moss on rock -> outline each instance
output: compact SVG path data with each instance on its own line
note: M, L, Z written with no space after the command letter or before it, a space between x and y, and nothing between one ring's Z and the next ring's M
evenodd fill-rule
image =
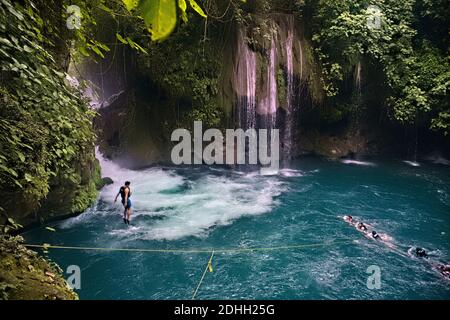
M67 284L62 275L62 271L56 264L50 263L36 253L23 246L23 238L19 236L13 237L4 235L0 235L0 300L77 300L78 296Z
M31 220L32 215L28 216L28 220L15 220L25 226L37 222L42 222L66 218L83 212L96 201L98 195L98 191L102 184L101 171L100 165L93 153L89 152L83 155L80 163L76 165L77 167L76 171L78 176L76 181L68 179L63 176L59 176L52 180L50 187L50 191L46 198L42 201L41 206L38 212L38 217L39 221ZM15 218L14 214L12 217Z

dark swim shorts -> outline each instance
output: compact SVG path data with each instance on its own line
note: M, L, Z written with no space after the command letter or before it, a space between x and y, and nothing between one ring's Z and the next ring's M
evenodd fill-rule
M131 200L129 199L127 200L127 204L125 208L126 209L130 209L132 205L131 202ZM123 206L124 205L124 201L122 201Z

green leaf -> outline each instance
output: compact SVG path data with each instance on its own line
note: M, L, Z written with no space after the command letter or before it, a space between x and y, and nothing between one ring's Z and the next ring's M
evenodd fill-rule
M10 46L14 46L13 45L8 39L1 37L0 38L0 43L3 44Z
M81 54L87 57L91 56L90 55L88 51L87 51L85 47L79 47L79 50Z
M142 0L140 2L138 10L151 34L151 39L154 41L162 40L166 38L171 34L175 27L177 22L176 5L175 0Z
M98 42L95 42L95 46L96 45L100 48L107 52L111 51L110 50L110 48L106 45L102 43Z
M33 51L33 49L26 45L24 45L23 49L28 53L34 52Z
M116 33L116 37L120 42L124 44L128 44L128 43L120 34Z
M14 180L14 182L19 188L23 189L22 183L21 185L17 180Z
M7 172L14 177L18 177L18 175L16 171L12 169L0 164L0 169L1 169L6 172Z
M104 5L105 4L100 4L99 7L101 9L104 11L109 13L111 14L114 12L109 8Z
M186 12L187 6L186 1L184 0L178 0L178 5L180 9L184 12Z
M128 37L127 38L126 40L127 42L132 48L142 52L146 54L147 54L147 51L138 44Z
M183 21L183 22L187 23L188 22L188 18L186 12L187 7L186 0L178 0L178 5L181 10L181 17Z
M128 11L130 11L130 12L138 6L138 2L140 1L136 0L123 0L123 2L125 5Z
M50 227L46 227L45 229L47 229L47 230L52 232L56 232L56 230L55 229Z
M101 51L97 46L92 46L90 47L92 51L93 51L98 55L103 58L105 58L104 54Z
M204 12L201 7L197 4L195 0L189 0L190 6L201 16L205 18L207 18L206 14Z
M16 153L22 163L25 161L25 155L19 151L16 151Z

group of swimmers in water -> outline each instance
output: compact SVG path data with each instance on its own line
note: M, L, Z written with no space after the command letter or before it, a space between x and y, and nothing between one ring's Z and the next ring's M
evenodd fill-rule
M392 238L385 234L378 233L368 224L360 221L356 221L351 215L346 215L342 218L347 222L365 235L367 238L382 242L386 245L391 248L395 247L392 242ZM431 264L434 269L447 279L450 280L450 263L444 264L446 263L436 262L429 260L430 256L425 249L418 247L414 248L411 248L408 253L418 258L425 259Z
M439 272L445 277L449 280L450 280L450 263L448 264L441 263L439 262L429 261L433 268ZM411 254L416 257L421 258L428 260L430 256L426 251L425 249L418 247L414 248L410 248L410 250L408 250L408 253Z
M362 232L367 238L376 240L380 241L384 243L388 246L393 247L392 241L391 243L392 238L385 234L380 233L380 234L375 231L369 224L366 224L360 221L356 221L351 215L346 215L345 217L344 215L344 220L355 227L358 231Z

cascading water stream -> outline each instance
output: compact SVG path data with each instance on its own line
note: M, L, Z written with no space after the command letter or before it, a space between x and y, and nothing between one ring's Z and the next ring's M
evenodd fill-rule
M274 32L271 37L271 42L270 49L268 50L266 78L264 83L262 97L257 107L257 114L261 117L262 121L261 126L265 129L274 129L276 126L276 114L278 106L278 97L277 78L276 80L277 72L277 38Z
M362 96L362 75L361 77L362 69L362 65L360 61L359 60L355 68L355 74L354 78L355 78L354 88L356 96L357 102L356 100L358 108L361 104Z
M300 68L300 79L304 78L303 77L303 48L302 43L299 39L298 43L299 45L299 52Z
M256 127L256 53L249 49L244 37L244 33L241 29L239 33L238 42L238 50L237 48L238 58L236 69L235 69L238 100L238 108L237 113L239 117L238 121L242 129L252 128Z
M361 63L360 61L356 64L355 71L355 89L358 96L359 98L361 95Z
M252 51L245 45L245 57L247 65L246 64L247 76L247 102L248 100L247 114L246 129L255 127L256 123L256 54Z
M354 82L353 89L354 101L355 105L354 107L354 111L352 114L353 119L352 120L352 125L355 131L360 126L358 125L359 119L359 112L361 107L362 101L362 66L361 61L358 61L355 67L354 72Z
M234 78L235 91L237 96L236 120L240 128L247 129L251 128L260 129L280 129L281 146L281 155L284 160L290 159L292 155L295 132L296 107L296 98L300 93L299 87L295 83L295 70L300 70L300 79L304 73L302 45L300 40L296 38L294 16L287 15L271 20L270 46L263 52L258 53L249 47L245 37L247 31L243 28L238 32L237 55ZM284 77L285 86L279 88L280 74ZM278 117L279 107L283 107L285 112L284 117ZM298 41L299 52L294 56L294 48L297 48L296 41ZM261 59L257 59L258 54L262 55ZM265 63L262 66L256 63ZM296 67L296 62L301 65ZM257 70L263 70L259 74ZM286 98L280 100L280 96Z
M292 144L293 124L294 116L293 114L295 111L293 104L294 92L294 82L293 59L293 38L294 34L293 27L293 20L289 18L289 25L285 44L286 58L287 87L286 102L287 103L286 110L286 114L284 127L283 148L283 155L285 159L289 158L291 154Z

